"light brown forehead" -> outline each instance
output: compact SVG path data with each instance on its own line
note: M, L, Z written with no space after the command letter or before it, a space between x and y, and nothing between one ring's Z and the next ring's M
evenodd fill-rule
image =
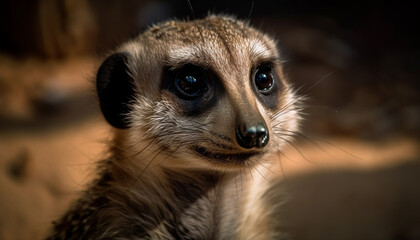
M153 28L150 31L156 40L161 40L166 41L170 39L170 44L167 45L166 59L165 60L167 65L175 67L188 63L215 68L222 69L227 66L234 67L238 69L257 64L262 61L267 61L278 58L275 43L262 33L250 27L243 22L225 18L211 17L203 20L188 22L169 22L164 25Z

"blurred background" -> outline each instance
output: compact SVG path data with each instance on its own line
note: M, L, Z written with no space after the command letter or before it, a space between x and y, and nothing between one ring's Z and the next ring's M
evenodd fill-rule
M191 0L192 10L187 1L153 0L17 0L2 2L0 12L0 239L43 239L53 219L63 213L71 202L95 174L95 163L107 155L107 143L112 137L110 129L103 120L98 109L94 87L95 72L104 57L122 42L137 35L149 25L169 18L190 19L206 16L209 12L230 14L249 20L251 24L277 38L289 80L308 97L302 135L287 149L281 162L280 185L285 185L292 200L285 204L284 214L278 216L286 223L285 228L297 239L387 239L397 240L420 239L420 84L419 9L414 4L383 1L330 1L326 2L300 1L204 1Z

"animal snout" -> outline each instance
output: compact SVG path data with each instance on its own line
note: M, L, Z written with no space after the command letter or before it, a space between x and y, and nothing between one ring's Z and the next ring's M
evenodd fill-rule
M242 147L247 149L256 148L262 148L266 146L269 140L269 133L267 128L265 124L261 122L259 122L255 124L247 124L243 123L239 124L238 125L236 129L236 139L238 144Z

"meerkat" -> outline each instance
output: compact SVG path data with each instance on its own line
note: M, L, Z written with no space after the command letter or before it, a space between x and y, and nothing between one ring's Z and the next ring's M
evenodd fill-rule
M98 70L96 82L101 110L105 118L115 129L115 137L110 148L110 157L100 163L99 176L66 215L54 225L53 234L47 239L281 239L284 234L272 228L272 209L264 201L265 192L270 186L271 170L278 161L278 156L287 141L292 140L292 133L298 131L300 115L299 99L285 78L278 49L275 40L241 20L226 16L211 15L203 19L188 21L168 21L151 27L136 38L124 44L105 60Z

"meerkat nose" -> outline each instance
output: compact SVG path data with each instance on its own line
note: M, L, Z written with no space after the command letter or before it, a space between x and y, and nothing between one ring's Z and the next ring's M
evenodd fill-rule
M244 148L248 149L255 148L262 148L266 146L268 142L269 138L269 134L266 126L264 123L258 122L260 123L250 125L240 124L238 126L236 130L236 139L239 145Z

